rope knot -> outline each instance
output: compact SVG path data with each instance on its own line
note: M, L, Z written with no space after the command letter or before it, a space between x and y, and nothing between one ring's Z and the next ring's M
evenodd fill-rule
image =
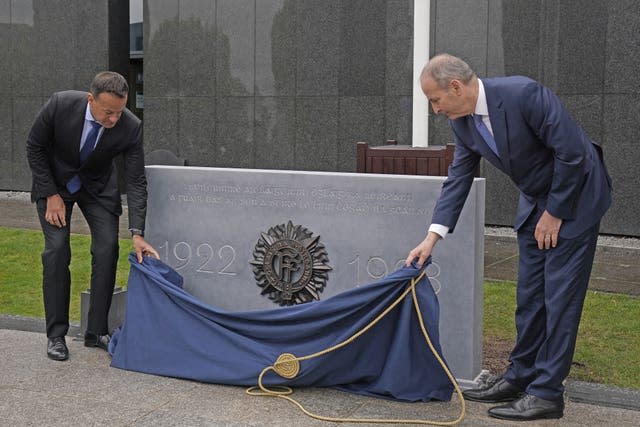
M299 362L293 354L289 353L284 353L279 356L274 364L273 368L276 373L285 378L290 379L296 377L299 372L300 367Z

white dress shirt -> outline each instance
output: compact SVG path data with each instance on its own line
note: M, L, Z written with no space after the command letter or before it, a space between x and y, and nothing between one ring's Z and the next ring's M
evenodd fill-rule
M489 117L485 91L482 81L478 78L478 96L475 109L473 114L481 116L483 122L486 126L491 134L493 135L493 132ZM440 236L443 240L448 233L449 227L439 224L431 224L428 231L434 232Z

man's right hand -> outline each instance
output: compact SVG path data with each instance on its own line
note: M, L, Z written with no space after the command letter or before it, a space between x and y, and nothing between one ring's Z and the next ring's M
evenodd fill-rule
M418 258L417 265L420 269L429 256L430 256L435 245L437 241L441 239L441 236L434 232L430 231L422 242L411 251L406 259L405 264L407 267L411 266L412 261Z
M59 194L54 194L54 195L47 197L47 203L45 216L45 220L50 224L59 228L66 227L66 210L65 205L63 200Z
M158 252L140 235L133 235L132 240L137 259L139 263L143 263L143 255L152 256L156 258L156 259L160 259Z

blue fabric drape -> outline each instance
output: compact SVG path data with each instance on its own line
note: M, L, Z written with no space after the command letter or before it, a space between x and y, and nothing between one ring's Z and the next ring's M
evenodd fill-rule
M415 268L402 268L379 281L346 291L328 299L290 307L258 311L232 312L204 304L182 289L182 276L161 261L146 256L140 265L133 254L128 258L131 264L125 324L114 333L109 349L113 367L158 375L183 378L213 383L248 386L256 385L258 376L264 368L273 364L281 353L291 353L298 357L309 355L341 342L359 331L394 301L421 271ZM294 379L285 379L272 372L267 373L262 381L266 385L331 387L360 394L409 401L449 400L454 388L428 347L420 329L410 292L400 304L373 328L345 347L317 358L300 362L300 373ZM441 354L438 331L439 306L437 298L426 276L416 286L422 315L430 337L437 351Z

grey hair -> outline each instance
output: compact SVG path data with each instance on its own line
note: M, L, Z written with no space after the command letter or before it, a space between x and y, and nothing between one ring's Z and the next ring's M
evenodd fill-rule
M93 80L90 87L90 91L95 98L102 93L110 93L120 98L124 98L128 95L129 87L125 78L118 73L110 71L105 71L97 74Z
M446 88L452 79L456 79L465 84L469 83L475 76L475 73L466 62L459 58L446 53L437 55L430 59L423 69L421 75L421 79L427 76L436 82L440 88Z

